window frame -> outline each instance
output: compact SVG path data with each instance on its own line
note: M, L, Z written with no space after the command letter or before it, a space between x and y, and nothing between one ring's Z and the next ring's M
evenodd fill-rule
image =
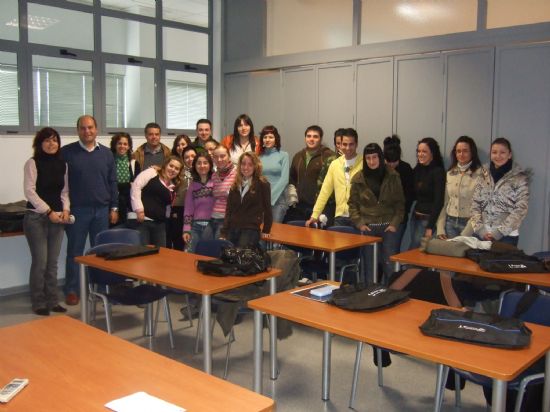
M92 67L93 89L93 114L98 123L98 134L104 136L123 131L137 137L143 136L143 128L115 128L106 126L106 64L136 65L142 67L154 68L155 95L154 118L144 120L144 126L147 122L154 121L160 124L164 135L174 135L184 133L194 133L194 129L167 129L167 123L165 71L170 70L206 74L206 99L207 117L212 118L212 79L213 75L212 62L213 57L212 44L212 0L208 0L208 28L162 19L162 0L156 0L156 17L150 17L101 7L101 0L93 0L93 5L76 3L65 0L18 0L19 23L19 41L0 39L0 51L15 53L17 58L17 64L19 95L19 125L0 125L0 135L34 134L41 126L34 126L33 87L33 76L32 59L33 55L91 61ZM28 3L32 3L84 12L93 14L94 50L71 49L55 46L29 43L27 24ZM156 58L101 52L101 20L103 16L126 19L155 25L156 45ZM208 65L204 65L187 62L163 60L163 41L162 34L163 26L208 34ZM52 126L62 134L75 135L75 127L58 126L54 124Z

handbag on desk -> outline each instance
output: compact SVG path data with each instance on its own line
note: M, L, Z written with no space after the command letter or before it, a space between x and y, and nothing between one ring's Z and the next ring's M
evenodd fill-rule
M448 309L434 309L427 320L420 327L421 333L430 336L500 348L515 349L527 347L530 343L531 331L522 321L516 318L506 318L496 315L481 313L470 311L464 311Z
M378 285L374 285L365 287L361 284L355 285L341 285L340 288L333 291L329 303L347 310L369 312L386 309L395 306L408 300L410 292L402 290L394 290Z
M266 271L270 265L270 257L262 248L249 248L227 247L222 249L220 259L210 260L197 260L197 269L203 274L215 276L245 276L252 275Z

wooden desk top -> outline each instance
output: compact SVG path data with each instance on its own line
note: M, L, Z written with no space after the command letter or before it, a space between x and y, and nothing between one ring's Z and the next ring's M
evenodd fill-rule
M16 232L0 232L0 237L8 237L23 236L24 234L24 232L23 231L20 231Z
M348 249L380 242L382 238L363 235L343 233L317 229L313 228L296 226L278 223L273 223L271 230L271 236L263 239L266 241L288 245L313 249L328 252L337 252Z
M429 254L422 252L418 249L414 249L391 256L390 260L404 264L408 264L423 267L462 273L469 275L502 280L506 280L519 283L550 287L550 273L534 273L530 274L522 273L493 273L482 270L479 265L470 259L444 256Z
M196 260L201 259L211 259L207 257L174 250L161 247L159 254L145 256L126 259L109 261L92 255L76 257L75 260L79 263L153 283L203 295L211 295L231 289L264 280L271 277L281 275L281 270L273 268L267 272L255 275L238 277L237 276L219 277L203 275L196 268Z
M248 307L318 329L356 340L404 353L423 359L470 371L506 381L511 380L542 356L550 349L550 328L532 324L528 324L533 332L530 348L521 350L512 350L498 349L429 337L422 334L419 327L428 317L431 310L443 306L412 299L398 306L377 312L367 313L347 311L325 303L321 303L286 292L248 301Z
M0 404L0 411L83 411L106 411L104 404L110 401L139 391L143 391L191 411L272 411L274 406L273 400L150 351L65 316L53 316L38 320L0 329L0 340L2 348L0 355L0 382L2 386L15 377L28 378L30 383L7 404Z

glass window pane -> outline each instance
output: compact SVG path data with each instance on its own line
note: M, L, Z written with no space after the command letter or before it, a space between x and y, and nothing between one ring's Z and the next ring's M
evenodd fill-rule
M317 0L313 1L295 0L267 0L267 10L266 51L267 55L277 55L350 46L352 45L353 10L353 0Z
M156 12L155 7L155 0L101 0L101 6L109 9L116 10L139 15L151 17L155 17Z
M365 44L431 36L470 31L475 31L477 27L477 0L420 0L416 1L398 0L362 0L361 33L361 43Z
M38 4L28 3L29 38L29 42L40 44L73 48L88 50L93 50L94 45L93 40L93 17L91 13L80 12L61 8L46 6ZM75 33L79 35L70 35Z
M207 76L203 74L166 70L166 105L167 117L166 121L168 129L194 129L198 119L207 117Z
M208 35L206 34L171 28L163 27L163 60L170 60L208 65Z
M550 2L547 0L524 0L520 2L516 0L488 0L487 21L487 28L494 28L537 23L546 22L550 22Z
M195 25L203 27L208 27L208 0L163 0L163 19L168 20Z
M112 53L154 58L156 57L155 25L130 20L107 17L102 17L102 51Z
M17 61L17 57L15 53L0 52L0 125L19 125L19 107L18 84Z
M0 39L19 41L19 29L18 8L18 4L17 0L2 0L0 3L0 16L2 16L0 20Z
M36 55L32 57L33 71L33 92L34 126L61 126L74 127L77 118L83 114L93 113L93 97L92 92L93 88L92 65L90 61L56 58Z
M106 89L106 125L110 128L142 128L147 123L155 120L155 93L154 72L153 68L131 66L129 65L107 64L105 66L107 91Z

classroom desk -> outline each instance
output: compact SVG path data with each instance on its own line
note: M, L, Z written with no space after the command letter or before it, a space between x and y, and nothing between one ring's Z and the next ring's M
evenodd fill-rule
M195 262L199 259L211 259L207 257L165 248L161 248L158 254L119 260L107 260L92 255L76 257L75 259L80 265L80 292L81 320L88 324L88 284L85 266L89 266L155 284L202 295L203 319L204 325L211 325L211 296L224 291L268 279L270 283L270 294L276 293L276 281L275 277L281 275L281 270L272 268L268 271L256 275L239 277L234 276L218 277L204 275L197 270ZM203 342L204 372L211 373L212 368L212 360L211 343L212 335L211 328L203 327ZM277 336L273 331L272 335ZM276 323L272 327L276 327Z
M307 227L303 227L278 223L273 223L269 237L263 238L263 240L270 242L329 252L329 274L330 280L335 280L336 264L336 252L363 246L368 245L372 245L373 249L373 274L375 284L377 279L377 244L382 238L363 235L336 232Z
M106 411L105 403L141 390L191 411L270 411L274 409L273 400L150 351L66 316L52 316L45 318L0 329L0 340L2 347L0 354L0 386L4 385L16 377L29 378L29 384L7 404L0 404L0 411Z
M546 372L550 374L550 328L533 324L528 324L533 333L530 347L522 350L512 350L498 349L429 337L422 334L419 327L428 317L432 309L443 306L412 299L398 306L377 312L367 313L347 311L334 306L293 295L288 291L250 301L247 305L254 310L254 391L262 393L262 312L270 314L334 334L406 354L442 365L458 368L491 377L494 381L493 402L493 411L504 411L507 381L512 380L538 359L546 354ZM323 346L323 399L328 401L330 386L330 347ZM545 412L550 411L550 378L545 383Z
M400 269L400 264L409 264L415 266L423 267L435 270L442 270L466 274L474 276L503 280L539 286L550 287L550 273L493 273L482 270L477 263L469 259L428 254L420 251L419 249L415 249L397 254L390 258L395 264L396 272Z

